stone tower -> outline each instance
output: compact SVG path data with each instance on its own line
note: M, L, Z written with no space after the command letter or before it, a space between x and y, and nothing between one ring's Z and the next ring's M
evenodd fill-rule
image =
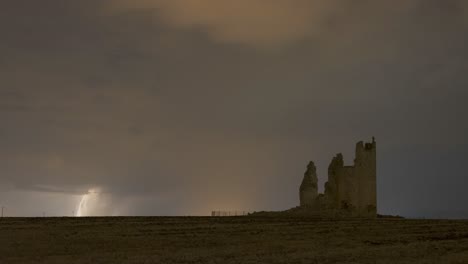
M376 143L374 138L372 138L372 142L368 143L358 142L356 148L355 165L354 172L359 188L358 197L356 202L359 215L364 216L369 216L376 215L377 202L376 183Z
M375 217L377 204L376 185L376 143L374 137L370 143L358 142L356 145L354 165L350 166L343 166L342 155L338 154L333 160L329 168L329 181L326 185L326 196L331 208L346 210L357 216L368 217Z
M312 161L308 164L306 172L304 173L304 177L300 186L300 206L311 207L315 206L316 204L317 197L318 193L318 190L317 185L318 181L315 164Z

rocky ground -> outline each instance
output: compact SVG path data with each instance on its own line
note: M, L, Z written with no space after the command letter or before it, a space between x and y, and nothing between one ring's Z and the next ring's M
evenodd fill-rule
M261 217L243 216L241 217L172 217L110 218L6 218L0 219L0 263L178 263L461 263L468 263L468 221L386 219L364 220L355 219L347 220L322 219L314 217Z

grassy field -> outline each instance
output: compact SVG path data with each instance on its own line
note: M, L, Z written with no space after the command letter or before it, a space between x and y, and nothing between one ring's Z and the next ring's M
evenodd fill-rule
M310 218L232 217L215 218L209 217L130 217L126 218L0 218L0 263L172 263L468 263L468 221L387 219L365 220L331 220Z

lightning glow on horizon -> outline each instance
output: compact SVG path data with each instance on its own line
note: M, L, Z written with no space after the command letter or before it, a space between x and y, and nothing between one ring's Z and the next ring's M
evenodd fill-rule
M76 216L78 217L89 216L89 211L90 207L91 207L97 203L99 203L99 196L100 192L99 189L90 189L87 193L83 195L78 205L78 208L76 212Z

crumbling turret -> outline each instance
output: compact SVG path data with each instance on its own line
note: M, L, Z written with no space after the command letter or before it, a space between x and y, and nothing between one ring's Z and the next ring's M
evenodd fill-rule
M308 164L306 172L304 173L304 177L300 187L300 205L302 206L311 207L315 206L318 193L318 189L317 186L318 182L315 164L312 161Z
M338 179L338 174L344 166L343 155L339 152L332 160L328 168L328 182L325 183L325 197L327 202L327 206L333 208L335 208L339 206L338 195L337 197L338 192L338 188L337 184L338 182L337 177Z

